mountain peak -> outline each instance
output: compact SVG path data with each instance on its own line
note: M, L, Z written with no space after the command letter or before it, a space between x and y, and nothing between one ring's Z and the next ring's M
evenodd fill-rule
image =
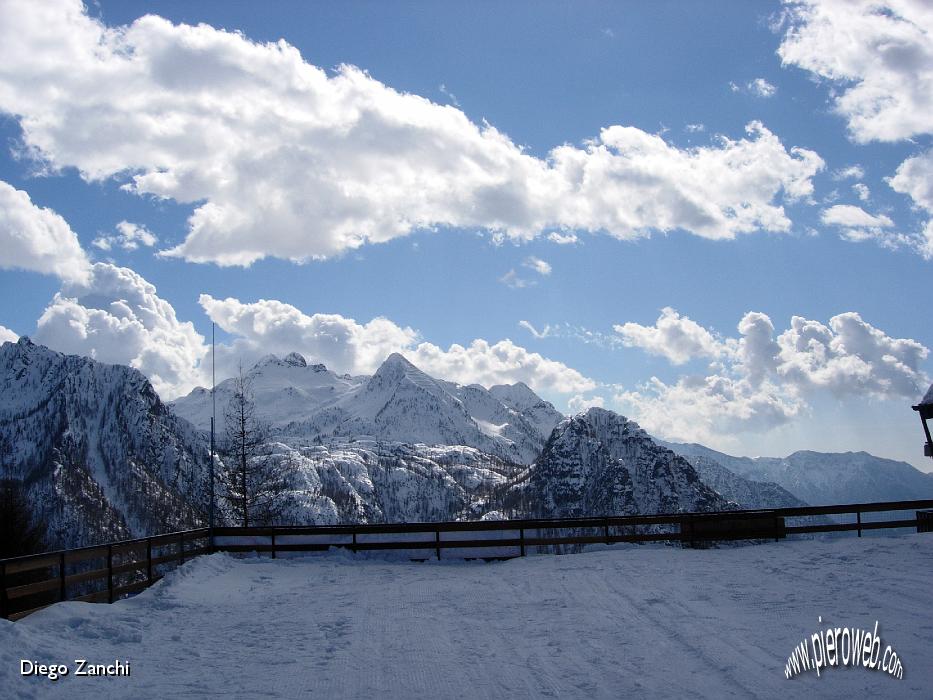
M417 369L411 362L398 352L392 352L383 363L380 368L386 367L390 368L395 367L401 367L407 369Z
M307 367L307 361L300 353L296 352L292 352L285 356L283 361L287 364L291 366L300 367Z
M629 419L623 415L601 407L592 406L573 417L573 420L580 420L592 426L597 427L605 425L612 425L626 428L631 432L644 432L636 422Z
M372 378L381 381L395 381L400 380L405 377L414 378L428 378L424 373L399 353L391 353L377 370Z
M510 406L519 410L527 409L544 402L534 391L523 382L520 381L513 384L507 384L495 385L489 389L490 393Z
M582 413L567 419L555 428L539 457L529 469L528 492L540 515L554 517L713 510L727 508L727 502L699 479L695 470L687 461L655 443L637 424L609 410L594 407Z
M254 364L252 369L254 370L270 365L279 365L283 362L274 354L270 353L261 357L258 361Z

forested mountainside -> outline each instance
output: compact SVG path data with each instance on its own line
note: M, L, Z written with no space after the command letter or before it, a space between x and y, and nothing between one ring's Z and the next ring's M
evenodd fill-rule
M0 349L0 439L4 474L22 481L36 516L48 524L48 547L73 546L188 527L197 523L198 484L208 461L207 447L191 424L175 416L159 398L146 378L134 369L54 352L23 337L16 343L4 343Z

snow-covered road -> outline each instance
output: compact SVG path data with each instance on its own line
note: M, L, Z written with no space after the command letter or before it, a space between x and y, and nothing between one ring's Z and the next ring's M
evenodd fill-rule
M3 697L119 698L226 697L406 698L839 697L933 698L933 534L896 537L790 542L711 550L632 545L568 556L537 556L500 563L460 562L410 563L333 554L289 560L237 559L221 553L192 561L140 596L111 605L62 603L16 623L0 621L0 692ZM795 645L826 625L872 627L877 619L882 640L896 649L905 669L903 681L863 668L832 668L786 681L783 668ZM101 678L68 676L57 681L20 675L20 658L73 665L77 657L104 664L118 658L131 662L131 677Z

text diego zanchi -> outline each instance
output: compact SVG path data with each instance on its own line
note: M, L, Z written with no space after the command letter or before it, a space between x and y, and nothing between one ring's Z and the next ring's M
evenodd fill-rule
M110 663L92 663L84 659L75 659L71 667L63 663L41 663L37 661L21 659L20 664L20 672L22 676L43 676L53 681L70 674L77 677L104 677L131 676L131 669L129 661L117 659Z

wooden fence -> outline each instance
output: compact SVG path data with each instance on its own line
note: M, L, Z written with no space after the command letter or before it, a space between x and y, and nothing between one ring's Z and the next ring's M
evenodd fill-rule
M161 578L163 569L193 557L215 551L277 553L328 551L332 546L356 552L392 550L411 553L413 558L441 557L503 559L553 547L630 542L672 541L695 547L711 541L781 539L791 535L855 532L860 538L864 531L914 527L919 533L933 530L933 499L923 500L698 513L490 521L378 524L331 526L222 527L198 529L71 550L0 560L0 616L15 620L57 601L111 602L145 588ZM854 515L854 522L814 521L821 516ZM874 519L877 515L911 511L910 517ZM787 524L794 519L808 520L803 524ZM105 581L106 587L86 590Z
M0 617L15 620L55 602L70 600L93 602L112 602L124 596L144 589L160 579L165 569L192 557L211 552L208 527L94 546L0 560Z
M933 499L772 509L624 516L420 523L376 524L333 526L217 527L213 532L214 551L276 553L325 551L333 547L353 551L422 551L439 560L446 549L453 558L463 557L465 550L497 550L488 557L470 551L468 555L491 559L502 559L525 555L529 549L565 545L610 544L626 542L677 541L690 547L714 541L737 540L781 539L787 536L818 533L855 532L860 538L865 531L899 528L913 528L926 532L927 515L920 509L933 508ZM864 520L862 515L914 510L908 518ZM843 515L854 515L854 522L812 521L820 516ZM788 519L805 519L812 522L797 525L786 524Z

